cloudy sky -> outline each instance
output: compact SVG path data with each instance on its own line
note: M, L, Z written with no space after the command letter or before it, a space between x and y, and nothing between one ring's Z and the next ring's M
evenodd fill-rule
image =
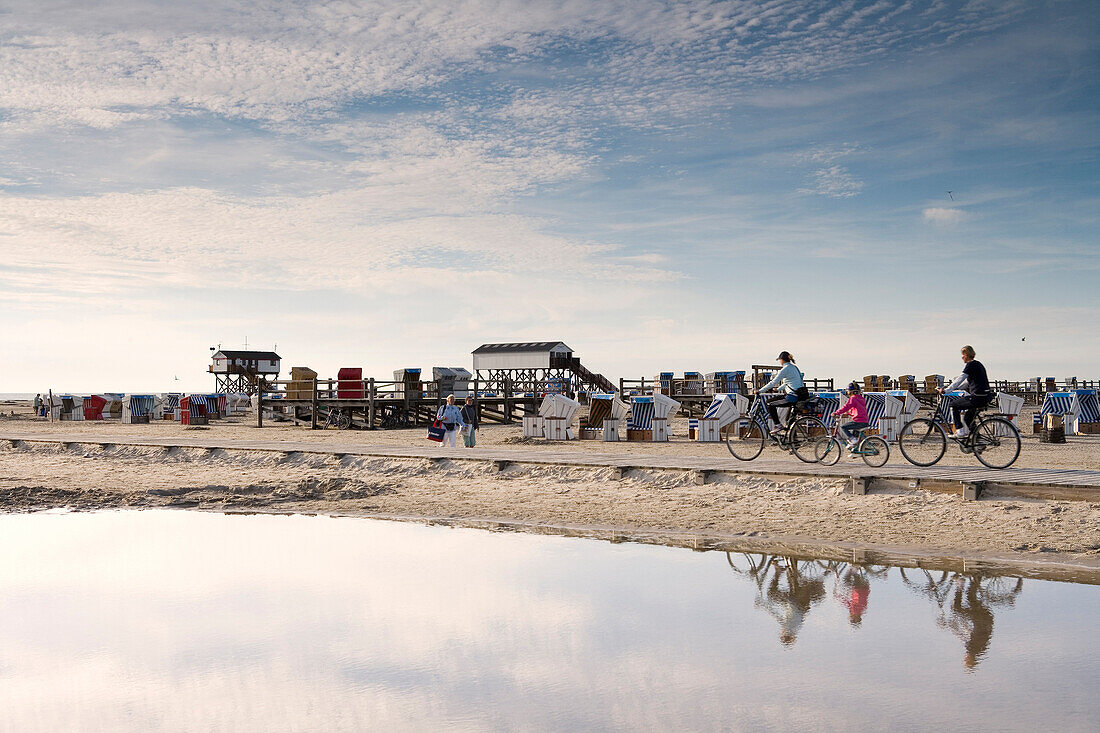
M925 373L956 370L960 343L973 343L994 377L1100 376L1098 202L1100 19L1093 2L992 0L739 2L432 0L301 2L0 0L0 391L165 389L206 386L209 345L274 347L286 358L331 376L339 366L360 365L379 377L403 366L469 365L471 348L489 341L563 339L594 369L614 377L651 375L659 370L744 368L791 349L810 376Z

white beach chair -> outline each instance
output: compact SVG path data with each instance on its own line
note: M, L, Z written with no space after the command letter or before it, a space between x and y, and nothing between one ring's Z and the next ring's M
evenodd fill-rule
M715 395L712 402L698 422L697 442L719 442L723 441L722 430L749 411L749 399L738 393L724 393Z

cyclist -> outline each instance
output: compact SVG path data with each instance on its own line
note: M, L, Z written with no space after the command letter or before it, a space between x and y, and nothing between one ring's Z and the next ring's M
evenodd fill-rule
M778 394L767 398L765 403L772 425L770 432L774 437L780 430L780 421L777 410L779 406L792 407L797 403L809 399L809 393L804 383L803 374L798 368L792 355L787 351L782 351L776 358L782 365L779 371L772 380L758 390L758 394L776 390Z
M989 404L993 398L986 370L983 364L975 359L976 354L972 345L966 345L961 348L961 356L964 366L962 374L949 385L937 390L941 395L960 388L969 394L953 400L951 405L953 422L958 428L952 437L957 440L963 439L970 433L977 410Z
M859 439L860 430L869 427L866 401L861 392L859 385L853 381L848 385L846 392L848 399L834 414L834 418L843 415L850 415L852 419L849 423L841 426L841 430L846 434L848 442L848 451L854 451Z

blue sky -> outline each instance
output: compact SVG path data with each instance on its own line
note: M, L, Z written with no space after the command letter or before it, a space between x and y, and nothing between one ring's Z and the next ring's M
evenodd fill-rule
M522 2L118 2L96 4L10 1L0 6L0 280L0 386L5 390L203 387L209 344L277 346L287 361L330 374L349 364L381 376L400 366L469 365L469 350L486 341L564 339L592 368L616 377L744 367L792 350L809 374L847 379L869 373L945 373L957 368L959 344L972 342L994 377L1099 376L1098 119L1100 13L1089 2Z

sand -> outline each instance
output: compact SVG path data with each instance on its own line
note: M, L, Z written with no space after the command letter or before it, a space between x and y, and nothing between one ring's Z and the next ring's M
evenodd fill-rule
M1005 553L1026 557L1060 557L1100 563L1100 504L987 496L978 502L963 502L958 496L922 491L879 491L863 497L843 493L844 481L825 477L782 480L734 474L716 475L706 485L696 485L685 471L635 471L616 481L609 470L513 464L498 473L490 463L273 454L236 451L113 447L80 449L29 443L19 448L0 447L0 509L17 512L66 507L81 510L128 507L174 507L226 511L304 512L348 515L485 520L632 531L696 533L702 536L778 537L884 546L903 546L949 553ZM360 443L367 445L425 445L423 429L395 431L315 431L284 424L258 429L249 421L219 421L201 434L169 422L146 425L44 421L27 418L0 420L0 431L130 436L201 435L205 438ZM480 443L502 447L521 442L525 450L538 449L660 454L715 455L725 448L681 439L665 444L524 441L517 426L489 426L481 431ZM1100 439L1085 435L1062 446L1043 445L1026 435L1020 466L1100 468Z

